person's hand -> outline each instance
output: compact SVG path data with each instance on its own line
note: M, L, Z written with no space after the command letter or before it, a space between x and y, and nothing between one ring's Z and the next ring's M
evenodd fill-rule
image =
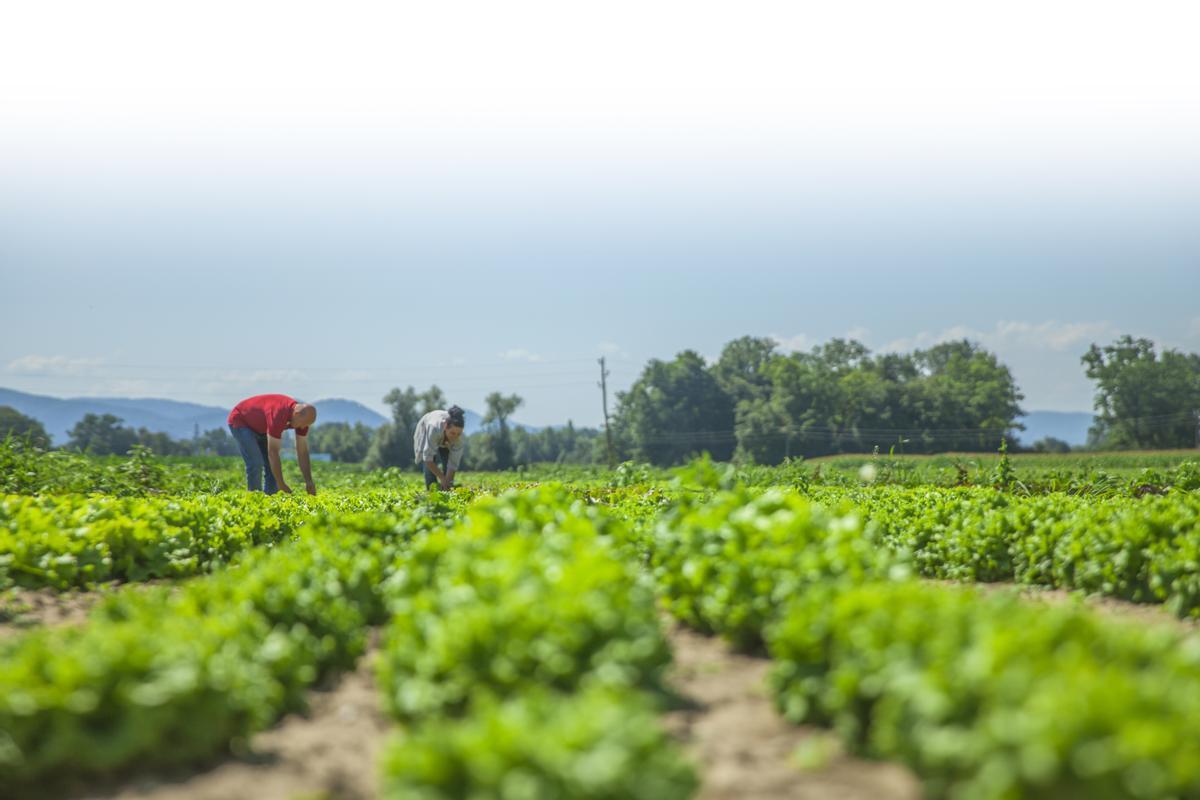
M442 490L447 490L451 488L452 484L449 479L444 477L440 482L440 486Z
M306 484L306 490L309 495L315 496L317 493L315 483L309 480Z
M292 490L289 485L285 484L279 484L278 491L283 493L292 494Z

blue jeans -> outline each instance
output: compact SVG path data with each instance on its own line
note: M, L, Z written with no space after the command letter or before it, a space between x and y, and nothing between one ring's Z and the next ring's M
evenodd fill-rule
M278 490L275 478L269 466L267 436L254 432L251 428L229 426L232 435L239 448L245 467L248 491L264 491L264 473L265 475L265 493L269 495L276 493Z
M447 470L449 453L449 449L445 447L438 448L437 455L434 460L441 468L444 475ZM426 490L439 480L437 478L427 465L422 462Z

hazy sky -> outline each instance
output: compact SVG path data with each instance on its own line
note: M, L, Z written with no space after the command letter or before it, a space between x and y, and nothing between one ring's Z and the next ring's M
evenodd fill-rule
M527 402L516 418L533 424L600 422L597 357L608 356L614 391L628 387L646 361L690 348L714 358L725 342L744 334L775 336L785 348L807 349L834 336L854 336L875 350L906 349L964 336L987 346L1012 367L1030 409L1089 410L1092 391L1078 360L1089 344L1129 333L1200 352L1200 7L1191 2L676 2L559 3L276 3L46 2L5 5L0 20L0 386L59 396L134 395L230 405L249 393L284 391L306 399L347 396L378 408L388 387L439 383L454 402L480 411L488 391L518 392Z

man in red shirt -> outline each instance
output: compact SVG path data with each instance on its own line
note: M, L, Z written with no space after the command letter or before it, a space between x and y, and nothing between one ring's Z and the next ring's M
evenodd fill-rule
M280 458L283 431L287 429L295 429L297 458L309 494L316 495L316 488L312 477L307 434L310 426L315 423L317 414L315 406L297 401L289 396L280 394L266 394L248 398L238 403L229 414L227 422L245 463L248 489L252 491L263 491L265 474L265 493L269 495L279 491L292 493L283 477Z

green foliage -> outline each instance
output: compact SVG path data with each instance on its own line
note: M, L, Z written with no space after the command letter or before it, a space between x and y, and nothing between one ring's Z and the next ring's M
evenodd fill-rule
M397 508L406 504L412 495L367 493L349 496L266 496L259 493L241 493L224 497L152 499L64 496L27 497L0 496L0 589L13 585L26 587L81 588L108 581L142 581L152 578L179 578L210 571L249 548L285 541L318 513L344 513L383 507Z
M903 570L903 558L879 546L870 530L865 531L854 514L833 514L794 495L772 489L758 496L741 487L719 493L706 502L681 503L663 515L655 528L651 565L665 605L673 616L700 630L719 633L741 647L754 648L761 643L763 629L787 599L828 581L858 580Z
M137 441L137 433L133 429L121 426L122 419L112 414L99 415L90 413L85 415L71 428L67 448L96 455L125 454Z
M202 577L116 593L78 627L40 630L0 641L0 781L6 796L35 797L127 770L208 760L302 702L314 680L353 663L372 624L385 626L379 685L405 733L384 756L388 796L418 798L489 796L685 797L695 781L653 724L668 656L653 595L673 616L746 647L769 646L778 666L776 696L790 716L833 726L855 750L908 763L924 778L930 797L1189 797L1197 795L1200 650L1194 637L1118 626L1087 615L903 580L911 572L954 581L1002 580L1074 588L1200 614L1200 468L1175 456L1126 456L1120 461L1008 457L1024 483L1041 492L1054 481L1073 482L1080 495L996 491L996 455L955 471L951 461L928 468L895 456L836 469L794 461L778 468L700 460L668 475L635 463L618 472L559 466L481 477L452 492L425 494L410 474L325 463L320 496L270 497L239 491L196 497L196 486L239 474L239 459L97 458L0 446L0 479L27 487L101 483L130 496L0 496L0 585L77 586L110 579ZM955 489L900 484L963 478L985 485ZM821 355L835 369L860 356L848 347ZM569 477L572 485L536 485L550 477ZM872 481L858 474L864 465L877 467Z
M22 414L10 406L0 406L0 440L12 438L29 447L45 449L50 446L50 437L40 421Z
M687 350L670 362L651 360L628 392L619 394L614 428L635 458L659 465L676 464L704 450L723 461L735 453L739 461L773 465L795 456L809 457L841 452L862 452L903 442L910 452L996 449L1002 438L1018 428L1021 395L1009 370L992 354L968 341L949 342L908 354L873 355L859 341L835 339L806 353L778 354L770 340L746 336L729 343L711 369L698 354Z
M974 593L912 583L833 587L799 596L767 638L777 666L772 679L779 706L792 720L832 725L856 751L909 764L923 779L926 796L985 800L1022 797L1134 798L1193 797L1200 789L1200 726L1200 639L1181 639L1175 631L1113 625L1079 610L1043 608L1003 596L984 597Z
M415 428L423 415L444 405L445 399L441 389L434 384L427 392L419 393L411 386L404 390L395 387L383 398L383 402L392 408L392 420L377 428L366 455L366 464L373 469L393 467L416 469L413 442Z
M651 798L688 796L696 780L657 727L650 691L658 690L669 655L658 622L653 593L612 544L627 540L626 526L594 505L574 499L564 488L551 486L476 504L461 525L419 536L384 589L392 615L378 674L391 711L413 732L391 746L385 760L386 796L400 798L482 797Z
M734 411L733 401L710 372L699 354L691 350L680 353L671 363L652 359L628 392L618 393L618 407L614 416L616 427L626 432L632 442L634 459L662 466L673 465L707 450L718 460L727 460L732 455Z
M1009 457L1007 439L1002 439L998 450L1000 458L995 470L993 482L997 489L1007 490L1012 488L1015 481L1016 481L1015 470Z
M771 383L769 372L770 363L778 357L775 341L769 338L744 336L726 344L711 371L720 386L735 404L765 398L770 395Z
M618 523L571 499L560 489L549 489L505 496L473 507L462 526L424 536L413 543L404 569L395 574L386 591L393 619L387 635L380 677L393 713L406 721L434 715L463 713L475 692L490 691L504 697L533 685L568 691L590 683L654 689L669 658L655 613L653 594L599 535L612 533Z
M327 530L279 548L252 552L229 570L181 586L120 594L98 607L87 625L38 631L0 643L0 777L0 783L15 794L43 797L48 781L83 778L133 765L164 766L190 763L222 751L233 740L265 726L286 710L303 708L304 691L326 671L349 666L364 647L367 623L379 620L383 608L376 589L396 555L396 539Z
M492 392L486 398L487 410L481 422L487 428L486 435L479 438L479 448L480 452L477 456L481 464L490 469L505 470L510 469L515 465L513 440L508 424L508 419L523 402L522 398L515 394L506 396L498 392Z
M374 430L359 421L352 425L341 422L321 424L313 427L309 433L309 445L312 452L329 454L333 460L348 463L358 463L365 460L375 434Z
M175 494L210 493L244 485L244 477L238 477L242 460L215 461L216 470L211 459L202 468L196 459L185 464L169 463L153 457L146 449L136 450L127 458L108 457L98 458L67 451L44 451L27 447L16 441L0 440L0 493L17 494L96 493L126 496L139 496L168 493Z
M390 800L454 800L467 797L526 798L557 798L563 800L680 800L691 796L697 782L693 772L668 743L652 707L639 694L594 688L569 697L534 689L506 702L482 697L469 716L461 720L436 719L420 727L410 736L396 738L384 754L385 796Z
M869 491L814 490L813 497L829 502L852 500L866 519L879 528L882 541L894 549L910 552L918 572L929 577L967 581L1005 581L1074 589L1144 603L1162 603L1179 615L1200 617L1200 495L1179 490L1163 496L1094 498L1051 495L1022 498L985 489L911 490L880 487Z
M1046 436L1033 443L1031 450L1038 453L1045 453L1066 454L1071 452L1071 445L1065 441L1052 436Z
M618 465L612 474L609 485L619 487L625 487L648 483L653 479L653 469L650 465L627 461Z
M1103 446L1113 448L1166 448L1191 447L1197 444L1197 427L1200 423L1200 354L1185 354L1167 348L1159 356L1152 341L1125 335L1113 344L1102 348L1093 344L1082 360L1089 378L1096 382L1097 425L1091 435Z

